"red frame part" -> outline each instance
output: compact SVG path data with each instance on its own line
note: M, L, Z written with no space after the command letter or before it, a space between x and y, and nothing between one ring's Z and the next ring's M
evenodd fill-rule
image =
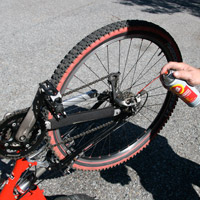
M0 200L16 200L20 198L22 200L46 200L45 196L43 194L44 191L39 189L38 185L34 190L32 190L28 191L22 198L22 195L15 195L14 192L13 193L15 187L23 172L29 168L37 165L37 162L29 162L25 159L20 159L18 160L17 160L14 168L3 189L0 194Z

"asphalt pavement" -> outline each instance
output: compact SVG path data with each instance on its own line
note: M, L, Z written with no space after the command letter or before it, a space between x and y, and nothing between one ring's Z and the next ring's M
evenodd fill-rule
M4 113L9 112L29 106L38 87L38 83L51 77L51 76L59 62L76 43L95 30L103 26L120 20L131 19L137 19L146 20L157 24L165 29L173 36L181 51L184 62L188 63L196 67L200 67L200 4L199 0L186 1L170 0L150 0L146 1L138 0L56 0L52 1L42 0L2 0L0 3L0 84L1 88L0 97L0 118ZM174 112L166 126L150 145L136 157L125 164L112 169L100 172L90 172L76 171L69 175L42 181L41 186L47 196L64 194L69 195L77 193L83 193L96 197L101 200L171 200L193 200L200 199L200 128L199 124L200 120L200 107L194 108L190 108L180 100Z

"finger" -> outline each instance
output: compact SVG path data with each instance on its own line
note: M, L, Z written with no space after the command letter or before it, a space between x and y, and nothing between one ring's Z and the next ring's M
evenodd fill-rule
M189 81L191 77L190 73L189 73L186 71L182 71L184 70L180 71L176 71L173 73L174 77L178 79L182 79L188 81Z
M163 74L170 70L181 71L181 70L185 70L185 65L183 63L173 62L169 62L169 63L165 65L162 69L160 73Z

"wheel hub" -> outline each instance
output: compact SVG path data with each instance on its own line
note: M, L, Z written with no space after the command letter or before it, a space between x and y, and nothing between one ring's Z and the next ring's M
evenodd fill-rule
M125 92L120 92L117 96L116 101L119 106L123 106L127 107L134 106L138 105L141 101L141 100L140 96L137 96L133 94L134 93L127 91L123 91Z
M128 114L128 116L132 115L136 115L142 108L145 104L147 100L148 96L148 94L144 89L142 92L136 95L130 91L126 91L120 92L118 93L116 98L115 101L120 108L126 113Z

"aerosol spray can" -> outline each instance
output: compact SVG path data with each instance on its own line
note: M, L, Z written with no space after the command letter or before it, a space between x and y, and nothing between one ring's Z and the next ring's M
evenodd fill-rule
M169 70L169 71L162 75L161 79L163 83L163 84L167 89L171 91L175 94L179 96L188 106L193 107L197 106L200 102L200 94L198 90L194 87L190 85L185 81L180 79L176 79L173 75L174 70Z

